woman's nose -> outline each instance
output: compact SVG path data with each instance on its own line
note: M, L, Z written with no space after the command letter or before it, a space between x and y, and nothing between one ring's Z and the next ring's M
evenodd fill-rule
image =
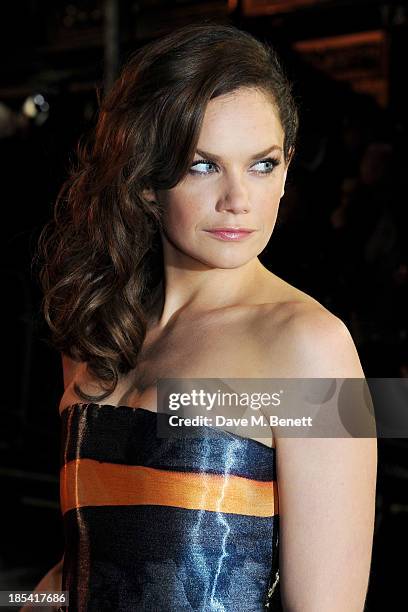
M217 211L221 212L222 210L238 213L247 213L250 209L249 195L247 190L242 184L237 181L230 181L225 187L221 194L217 203Z

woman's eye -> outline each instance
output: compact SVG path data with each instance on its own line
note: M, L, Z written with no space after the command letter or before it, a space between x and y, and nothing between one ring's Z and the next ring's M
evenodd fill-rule
M210 170L210 172L206 171L205 170L205 166L210 166L215 167L215 165L213 162L206 160L196 160L198 161L194 162L190 169L190 173L195 174L209 174L214 172Z
M269 174L273 171L275 167L279 165L280 161L280 160L273 158L269 158L260 161L255 164L255 166L259 166L260 164L264 164L264 169L262 170L256 170L254 171L258 174Z
M201 159L193 163L189 170L190 174L203 175L211 174L217 171L217 167L215 163L209 160L205 160ZM255 173L261 175L269 174L273 171L276 166L280 164L280 160L273 158L267 158L256 163L254 167L264 165L264 168L260 170L255 170ZM208 166L210 168L208 171Z

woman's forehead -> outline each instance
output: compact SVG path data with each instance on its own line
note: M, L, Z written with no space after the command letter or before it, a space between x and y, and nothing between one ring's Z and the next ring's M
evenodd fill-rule
M221 96L210 101L206 110L200 132L197 148L202 150L211 151L216 155L231 154L231 148L240 150L249 157L274 145L282 147L284 135L277 109L267 96L256 93L244 91L233 95Z

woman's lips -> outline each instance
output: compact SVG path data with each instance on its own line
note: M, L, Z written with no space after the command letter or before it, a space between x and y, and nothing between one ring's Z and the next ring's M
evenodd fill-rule
M239 241L248 237L252 234L254 230L204 230L208 233L219 239L226 241Z

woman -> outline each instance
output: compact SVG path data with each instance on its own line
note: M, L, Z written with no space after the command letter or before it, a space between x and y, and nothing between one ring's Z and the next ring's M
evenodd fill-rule
M53 227L40 238L45 317L52 331L54 344L63 354L65 391L60 404L62 423L61 501L66 541L61 587L69 591L71 610L215 610L247 612L275 607L273 595L279 578L283 608L291 611L362 612L369 576L374 515L376 456L375 440L276 438L271 427L269 440L236 435L204 427L200 444L156 439L154 427L157 414L157 380L164 378L364 378L356 349L345 325L314 299L265 268L257 258L271 238L295 146L298 118L290 86L272 49L236 27L204 23L183 27L135 52L102 103L94 136L79 151L79 163L59 195Z

